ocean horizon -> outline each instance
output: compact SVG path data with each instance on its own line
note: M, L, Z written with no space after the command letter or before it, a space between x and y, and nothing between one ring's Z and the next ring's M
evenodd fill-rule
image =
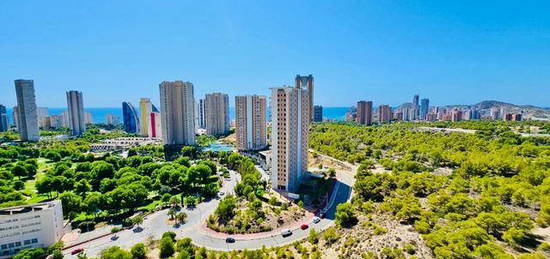
M122 108L114 107L91 107L89 108L85 108L85 112L90 112L92 115L93 123L105 123L105 118L107 114L113 114L118 117L120 122L122 123ZM337 120L345 120L345 114L351 107L323 107L323 118ZM68 108L48 107L39 107L48 109L48 115L55 115L62 114ZM7 108L8 118L12 126L14 124L13 119L13 108ZM235 107L229 107L230 116L230 120L235 120ZM268 108L267 114L268 118L270 116L270 112ZM139 109L136 110L139 112Z

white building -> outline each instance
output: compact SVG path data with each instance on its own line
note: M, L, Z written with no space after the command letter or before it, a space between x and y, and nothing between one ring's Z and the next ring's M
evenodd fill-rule
M206 118L206 126L207 134L212 135L223 135L228 133L230 128L229 113L229 98L227 94L221 93L212 93L210 94L206 94L205 102Z
M160 95L162 134L163 143L169 145L191 145L195 144L195 131L194 108L195 108L193 84L189 82L177 81L172 82L164 81L159 85Z
M47 247L53 244L62 238L63 234L63 214L61 200L55 200L50 202L42 203L31 205L18 206L0 209L0 258L9 258L21 250L28 248L34 248Z
M274 189L284 190L290 192L296 192L299 188L301 182L307 170L308 150L308 134L310 118L310 100L308 88L296 87L282 87L280 88L272 88L271 104L272 120L271 124L272 126L271 138L272 150L271 182Z
M67 91L66 94L67 99L69 123L69 127L73 135L80 135L86 131L85 117L82 92L76 91Z
M118 125L120 122L118 116L115 115L111 113L105 115L105 120L107 125Z
M236 118L236 142L238 150L259 150L264 148L267 146L266 113L266 96L249 95L244 96L235 96Z
M39 130L37 110L34 86L33 80L26 80L20 79L15 81L15 85L17 100L17 125L22 141L37 141L40 139Z

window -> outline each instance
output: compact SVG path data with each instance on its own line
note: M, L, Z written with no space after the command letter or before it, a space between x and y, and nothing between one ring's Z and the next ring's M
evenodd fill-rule
M31 244L31 240L26 240L25 239L24 244L27 245Z
M38 239L32 239L32 241L31 241L34 245L34 243L38 243Z
M20 245L21 247L21 243L22 242L19 241L15 242L15 246L19 247Z

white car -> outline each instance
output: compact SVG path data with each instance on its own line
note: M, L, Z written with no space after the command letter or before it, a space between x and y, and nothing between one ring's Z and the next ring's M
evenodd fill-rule
M314 217L312 220L312 222L316 224L320 222L321 219L318 217Z
M288 229L284 229L281 231L281 235L284 237L288 236L292 234L292 231Z

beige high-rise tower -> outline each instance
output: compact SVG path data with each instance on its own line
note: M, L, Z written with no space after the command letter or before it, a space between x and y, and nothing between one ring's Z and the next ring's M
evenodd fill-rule
M310 98L308 89L301 87L283 87L279 88L272 88L271 104L272 122L271 143L272 147L271 172L271 182L273 188L294 192L298 190L303 177L307 171L308 143L308 133L311 116L310 107Z
M206 120L206 128L207 134L212 135L223 135L228 133L230 124L229 117L229 98L227 94L221 93L212 93L210 94L206 94L205 102Z
M151 102L149 98L141 98L140 100L140 104L139 108L140 112L140 130L139 134L142 136L147 136L149 135L148 131L149 129L150 119L150 115L152 111L152 106Z
M172 82L164 81L159 85L160 93L161 115L162 135L163 143L167 145L191 145L195 144L194 95L193 84L189 82L177 81Z
M236 142L238 150L259 150L265 148L267 144L266 117L266 96L250 95L235 97L236 117Z

